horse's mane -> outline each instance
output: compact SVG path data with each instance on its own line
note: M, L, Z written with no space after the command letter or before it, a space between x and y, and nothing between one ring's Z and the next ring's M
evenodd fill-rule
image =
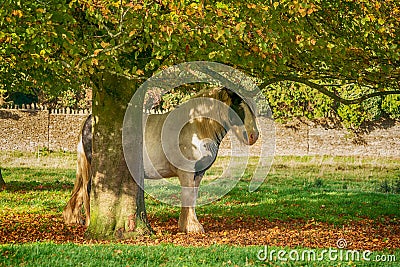
M232 104L232 100L228 92L229 89L222 87L213 87L215 88L210 88L204 89L198 92L194 97L195 98L203 97L206 98L212 98L220 101L224 103L229 106Z
M212 119L203 118L199 118L194 121L195 125L200 137L211 138L219 144L227 133L227 130L218 122ZM215 88L209 88L202 90L193 97L198 98L203 98L205 99L210 98L215 99L224 103L228 106L232 106L232 99L226 88L219 87ZM214 114L218 116L222 122L228 120L228 108L225 110L217 109L213 110ZM209 101L204 100L205 105L209 105Z

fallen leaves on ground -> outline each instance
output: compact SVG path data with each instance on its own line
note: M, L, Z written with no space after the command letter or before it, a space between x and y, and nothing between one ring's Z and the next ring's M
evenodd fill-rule
M261 218L218 218L207 215L200 220L207 232L203 234L184 234L178 232L177 219L171 218L165 221L160 221L155 218L150 218L153 228L157 232L155 236L143 236L133 239L120 241L121 243L143 245L155 245L165 243L186 246L206 246L214 244L226 244L243 246L258 245L295 247L299 246L313 248L322 247L336 247L336 242L342 238L346 240L348 249L371 250L378 250L400 248L400 221L388 218L377 221L369 219L365 219L358 221L353 221L345 225L337 226L312 220L271 221ZM57 243L73 242L78 243L108 243L84 239L85 227L76 225L65 225L61 216L45 214L10 214L0 216L0 243L21 243L43 241L51 241Z

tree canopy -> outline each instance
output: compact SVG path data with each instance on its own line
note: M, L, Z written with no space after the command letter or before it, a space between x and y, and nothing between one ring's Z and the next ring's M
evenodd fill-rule
M40 90L47 94L57 94L70 88L76 89L85 84L90 84L91 76L100 71L107 71L140 81L150 77L154 72L174 64L187 61L202 60L216 61L233 66L256 78L260 84L261 88L284 81L300 83L320 91L333 99L328 101L348 104L359 103L372 96L383 96L399 92L400 78L400 4L394 0L378 0L366 1L362 0L330 1L310 0L294 1L282 0L260 1L179 1L75 0L23 1L4 0L0 5L0 76L2 80L1 90L14 91L25 91ZM398 114L399 99L396 95L382 99L381 103L390 112ZM276 98L276 93L290 95L295 88L281 84L285 89L265 93Z

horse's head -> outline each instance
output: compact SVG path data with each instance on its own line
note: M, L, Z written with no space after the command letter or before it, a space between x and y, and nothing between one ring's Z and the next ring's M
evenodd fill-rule
M227 128L230 128L240 141L247 145L251 145L255 143L258 139L259 133L256 122L256 118L254 112L251 107L247 104L245 100L237 94L229 89L224 88L220 90L220 100L229 106L226 122L227 124Z
M239 140L248 145L252 145L258 140L259 134L256 122L256 118L253 111L246 102L246 101L235 93L229 90L226 90L231 100L230 108L228 116L229 125L234 134L238 137Z
M255 103L251 100L245 101L244 99L234 92L226 88L215 88L210 90L206 90L200 93L197 97L207 99L216 99L220 104L217 102L201 100L204 101L203 105L197 105L196 111L202 115L208 114L210 119L206 120L198 119L198 129L207 134L201 134L201 136L216 136L221 141L227 130L231 129L233 132L241 142L248 145L252 145L258 140L259 132L257 128L255 112Z

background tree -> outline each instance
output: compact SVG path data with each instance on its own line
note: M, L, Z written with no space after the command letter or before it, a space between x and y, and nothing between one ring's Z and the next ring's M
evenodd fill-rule
M138 223L135 199L138 190L133 181L126 178L128 174L122 153L121 138L122 119L128 99L143 81L165 67L186 61L203 60L218 61L235 67L255 77L276 110L286 100L275 101L276 96L286 95L293 96L302 84L314 89L331 98L327 104L323 104L322 114L333 106L340 117L353 119L364 112L359 104L370 97L381 96L380 105L393 114L399 114L399 92L400 73L399 64L400 53L399 48L400 10L398 1L388 0L383 3L377 0L367 1L352 0L344 1L220 1L216 2L200 1L169 1L85 0L19 1L4 0L0 5L0 76L3 82L0 88L9 92L40 90L45 94L56 95L63 91L87 85L93 87L93 113L96 118L94 139L92 213L92 220L88 232L88 237L107 238L113 237L124 238L132 235ZM341 104L358 104L349 108ZM317 98L316 102L325 103L323 98ZM306 107L314 101L304 101ZM288 82L296 84L287 87Z

